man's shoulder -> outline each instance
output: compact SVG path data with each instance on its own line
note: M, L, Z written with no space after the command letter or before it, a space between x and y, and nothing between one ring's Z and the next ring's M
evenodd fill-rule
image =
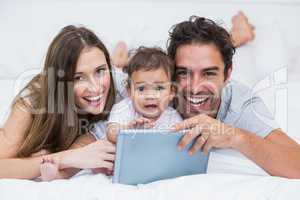
M221 103L217 117L218 119L227 121L227 120L232 121L233 119L237 119L245 109L245 106L250 106L249 102L252 102L253 99L257 98L257 97L251 88L244 84L235 80L232 80L227 83L227 85L223 88L221 96Z
M238 110L242 108L248 101L257 96L250 87L242 83L235 80L231 80L224 88L222 92L222 95L221 100L224 102L222 103L229 104L232 110Z

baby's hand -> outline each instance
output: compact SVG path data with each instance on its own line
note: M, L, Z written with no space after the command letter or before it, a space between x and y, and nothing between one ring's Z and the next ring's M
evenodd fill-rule
M126 128L129 129L139 129L146 128L144 129L153 128L155 124L154 123L152 120L145 118L141 117L141 118L136 119L127 124Z

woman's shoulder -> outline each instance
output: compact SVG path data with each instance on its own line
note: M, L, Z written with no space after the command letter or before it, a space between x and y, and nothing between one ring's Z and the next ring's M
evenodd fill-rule
M28 110L33 111L33 109L37 108L37 106L38 102L41 97L40 95L41 93L41 83L42 79L41 78L41 74L37 75L23 88L15 98L13 105L19 107L23 109L27 109Z

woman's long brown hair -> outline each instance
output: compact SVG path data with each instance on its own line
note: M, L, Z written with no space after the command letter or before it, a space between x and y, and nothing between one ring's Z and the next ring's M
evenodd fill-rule
M106 119L115 99L115 92L113 80L112 81L111 64L109 54L105 46L93 32L86 28L82 27L76 27L71 25L63 28L59 34L54 39L49 47L45 61L43 72L32 79L16 98L14 105L21 103L30 109L33 119L31 126L27 132L21 145L18 152L18 157L27 157L34 153L42 149L46 149L52 152L56 152L68 149L80 134L86 133L86 129L82 129L82 122L91 124L97 121ZM92 47L98 47L104 54L109 68L111 79L109 92L103 113L99 115L93 115L86 113L79 114L74 102L73 81L77 63L80 54L84 48L89 48ZM25 97L21 95L26 91L28 93Z

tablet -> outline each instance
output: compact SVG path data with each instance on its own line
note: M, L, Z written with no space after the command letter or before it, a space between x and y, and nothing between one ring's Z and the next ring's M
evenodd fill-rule
M179 132L173 133L167 130L143 129L136 130L130 129L132 130L121 130L118 135L116 157L114 169L113 183L127 184L131 185L144 184L159 180L174 178L176 177L195 174L206 173L209 156L200 151L191 156L187 153L193 142L190 144L182 151L178 150L177 145L184 133L185 132Z

